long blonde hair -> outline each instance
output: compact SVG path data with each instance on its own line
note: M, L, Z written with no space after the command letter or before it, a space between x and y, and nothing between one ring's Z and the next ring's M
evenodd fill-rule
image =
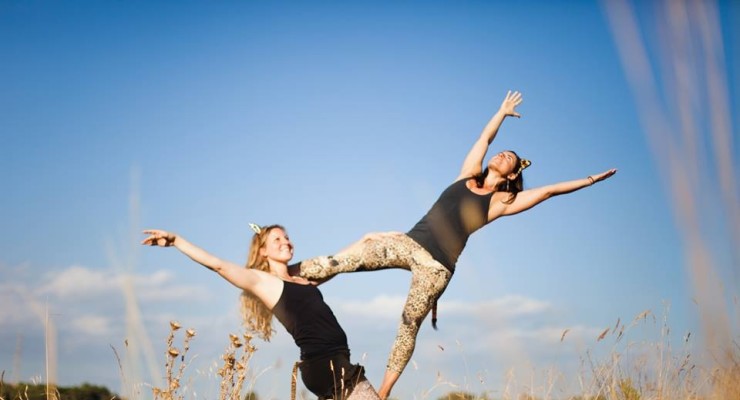
M241 303L241 313L245 324L248 331L252 332L265 341L269 341L274 331L272 327L272 322L273 314L264 304L260 299L247 291L243 291L240 297ZM285 231L284 227L277 225L271 225L258 228L260 232L253 235L247 260L246 267L270 273L269 261L262 255L260 251L265 245L267 237L270 231L277 228Z

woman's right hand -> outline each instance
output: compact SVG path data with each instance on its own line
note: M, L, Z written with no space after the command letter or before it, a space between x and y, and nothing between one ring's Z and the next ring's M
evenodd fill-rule
M520 114L515 111L515 107L519 105L523 101L521 93L517 91L508 91L506 96L501 105L499 112L501 112L507 116L513 116L519 118Z
M162 230L152 229L154 230L144 230L143 233L150 235L142 241L141 244L144 245L167 247L173 246L177 235L173 233Z

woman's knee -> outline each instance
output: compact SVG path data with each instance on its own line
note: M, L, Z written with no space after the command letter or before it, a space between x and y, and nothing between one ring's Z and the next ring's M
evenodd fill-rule
M311 259L302 261L300 265L300 276L309 279L320 279L325 278L329 275L328 271L330 266L330 257L322 256Z

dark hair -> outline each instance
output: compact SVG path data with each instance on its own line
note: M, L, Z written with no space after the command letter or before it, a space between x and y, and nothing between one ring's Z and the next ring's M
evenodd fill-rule
M493 189L498 192L506 192L510 193L510 197L504 203L510 204L516 197L517 193L523 191L523 178L521 169L518 169L516 177L512 180L507 179L499 184ZM478 188L482 188L485 180L489 172L489 168L485 168L483 171L472 176ZM515 155L515 166L521 166L521 159L516 152L509 150L505 150Z

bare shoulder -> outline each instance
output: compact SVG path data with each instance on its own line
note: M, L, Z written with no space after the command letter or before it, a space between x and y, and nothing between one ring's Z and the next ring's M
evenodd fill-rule
M510 201L510 193L506 192L495 192L492 196L490 201L488 213L488 222L491 222L499 217L503 215Z
M279 280L279 278L267 272L255 269L248 268L245 270L252 274L256 277L261 280Z

